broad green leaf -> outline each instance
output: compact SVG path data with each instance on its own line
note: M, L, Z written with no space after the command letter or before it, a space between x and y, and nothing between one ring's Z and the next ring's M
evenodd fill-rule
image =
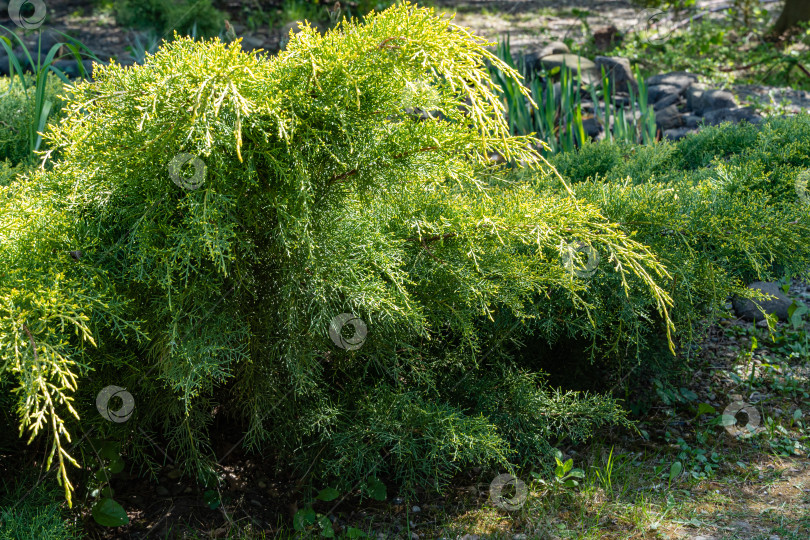
M98 524L108 527L117 527L129 523L129 519L123 507L115 501L109 498L103 498L93 505L91 512L94 519Z
M334 488L327 487L319 492L315 499L327 502L334 500L339 497L340 493Z
M683 469L683 465L680 461L676 461L670 466L669 481L672 482L679 475L680 475Z
M375 500L382 501L386 499L387 495L386 486L382 482L372 476L366 483L366 492L371 498Z
M317 515L315 511L311 508L304 508L297 511L293 518L293 523L295 531L304 531L307 527L316 523Z
M204 502L213 510L219 507L221 503L221 500L217 491L215 490L208 490L204 492L203 497Z
M110 462L107 466L107 470L112 474L116 474L121 472L124 468L124 464L123 460L119 459L115 459Z
M716 412L716 409L708 403L700 403L698 406L697 416L701 416L705 414L712 414Z

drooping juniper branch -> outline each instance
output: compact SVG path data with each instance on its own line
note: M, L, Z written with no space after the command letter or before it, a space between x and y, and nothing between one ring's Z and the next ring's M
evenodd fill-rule
M330 186L333 184L338 183L358 173L358 168L354 168L341 174L336 176L329 180L328 185ZM400 159L418 153L436 150L440 147L436 146L431 146L429 147L424 147L414 151L410 152L406 152L398 154L392 156L393 159Z
M406 240L414 242L419 242L423 244L427 243L431 243L438 240L442 240L450 238L457 236L457 232L453 232L449 233L446 233L442 235L436 235L426 238L422 239L417 237L412 237Z
M35 361L39 366L39 362L36 345L32 335L30 331L25 323L23 323L23 330L27 335L31 344Z
M400 36L394 36L387 38L381 42L378 46L379 49L385 48L394 49L398 49L401 47L394 45L387 45L390 41L399 39L406 40L407 38Z

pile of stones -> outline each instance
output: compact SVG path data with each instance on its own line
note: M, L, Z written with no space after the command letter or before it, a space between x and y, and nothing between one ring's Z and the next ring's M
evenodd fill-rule
M686 72L672 72L653 76L646 80L648 104L654 108L656 125L663 137L673 140L681 139L687 134L696 132L703 125L711 126L727 122L737 123L744 120L750 123L758 123L763 119L753 107L742 107L731 92L725 90L711 89L699 82L698 75ZM627 58L603 56L596 56L594 60L572 54L564 43L555 41L526 51L523 58L528 73L537 73L564 65L579 77L584 85L601 85L602 68L610 79L609 94L614 96L617 105L630 105L630 92L637 96L639 87ZM595 116L584 123L588 136L597 140L604 137L604 128ZM593 111L595 106L603 108L605 103L590 104L590 92L582 90L583 111Z

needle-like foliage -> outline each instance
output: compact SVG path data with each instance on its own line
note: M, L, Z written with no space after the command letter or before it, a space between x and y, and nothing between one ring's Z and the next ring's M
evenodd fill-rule
M614 296L625 299L626 318L655 319L668 336L670 297L661 286L670 276L652 253L603 217L594 205L578 202L561 182L557 195L542 195L527 182L507 183L489 157L493 152L531 169L543 165L533 137L510 137L486 63L517 79L519 75L486 50L486 42L429 10L402 3L359 23L346 21L323 37L306 25L277 57L245 54L237 44L176 38L138 67L98 66L94 83L77 84L66 105L68 117L46 137L57 159L1 192L0 302L0 350L5 375L17 378L21 426L35 436L49 423L67 490L64 415L79 416L98 431L129 430L135 438L154 431L169 454L192 471L207 473L218 458L208 436L213 409L237 419L246 445L299 467L299 473L335 475L348 487L370 475L388 475L408 486L444 478L463 465L525 461L559 435L582 437L602 422L622 422L622 414L609 399L546 391L538 375L516 367L504 350L531 322L548 334L571 333L599 337L596 301L588 296L588 282L572 272L570 244L580 242L599 252L599 270L615 280ZM95 392L108 385L125 386L137 402L135 416L120 426L101 420L94 408ZM345 312L361 319L369 331L360 347L344 347L329 335L330 323ZM637 339L615 324L609 339L625 344ZM547 318L549 305L568 308L571 319ZM76 389L87 397L77 412L69 406ZM570 422L558 422L565 410L572 410Z

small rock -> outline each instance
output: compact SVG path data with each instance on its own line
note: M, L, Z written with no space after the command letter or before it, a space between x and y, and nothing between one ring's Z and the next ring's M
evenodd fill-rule
M610 81L610 92L623 91L628 91L631 87L635 94L638 94L638 84L635 79L631 70L628 58L617 57L597 56L594 63L597 71L600 75L603 68Z
M9 76L9 59L7 54L3 53L4 54L0 54L0 75L5 76Z
M678 103L681 99L678 94L672 93L661 98L653 104L653 107L656 111Z
M190 487L186 487L183 491L184 494L189 494L193 492L193 489Z
M717 540L717 538L713 536L709 536L700 535L693 537L693 539L691 540Z
M695 83L686 89L685 93L687 108L693 111L697 111L702 95L706 89L705 85Z
M176 469L171 469L166 475L168 479L174 480L178 479L181 475L181 474L180 470Z
M661 110L655 112L655 120L658 127L664 130L680 127L683 125L683 120L680 113L675 105L671 105Z
M663 136L669 140L676 141L681 139L692 133L696 133L698 131L696 129L685 127L678 128L668 129L663 131Z
M540 59L539 64L546 69L550 70L555 67L561 67L564 65L574 74L581 73L583 84L587 84L594 83L600 80L600 76L594 62L584 57L573 54L554 54Z
M738 123L743 120L753 124L758 123L762 121L762 117L757 113L753 107L735 107L708 111L704 115L707 125L718 125L725 122Z
M606 51L613 48L621 43L623 37L615 25L611 24L610 25L599 27L593 30L594 45L598 51Z
M267 485L263 480L259 480L257 484L259 488L264 489L268 486Z
M778 283L768 282L755 282L748 285L748 288L755 289L775 298L768 300L763 300L758 302L766 313L771 314L775 314L782 320L788 320L788 309L793 301L785 295ZM735 297L731 300L737 316L748 321L760 321L765 319L763 315L752 300Z
M697 75L681 71L652 76L646 80L647 86L668 85L676 87L679 94L683 94L689 87L696 83L698 79Z
M602 125L596 117L590 117L583 119L583 126L585 133L589 138L598 140L600 137L600 135L604 136L604 130Z
M155 491L157 495L162 497L166 497L170 495L169 490L163 486L158 486Z
M743 521L739 521L734 521L729 524L729 526L735 529L745 531L750 531L752 526L748 523Z
M657 85L648 86L647 91L648 99L648 103L655 103L671 95L678 97L683 93L678 86L670 84L659 84Z
M724 90L709 90L697 91L693 93L692 101L690 103L690 107L698 116L704 116L710 111L721 109L737 108L737 103L732 93Z
M533 70L540 70L542 66L539 61L545 57L558 54L569 54L570 52L569 48L562 41L552 41L543 45L529 46L524 55L526 66Z
M527 540L527 535L522 533L518 533L520 534L516 534L513 536L513 540Z
M247 35L242 37L241 46L243 51L247 53L251 52L258 49L263 49L265 46L265 40L258 36Z
M58 43L73 42L75 41L65 37L59 34L54 31L49 29L43 32L41 38L41 50L45 52L49 52L52 47Z
M689 128L698 128L701 120L699 116L688 114L690 115L683 115L684 125Z
M420 537L417 533L413 532L412 532L410 536L411 536L411 540L419 540Z
M257 507L262 507L262 503L259 501L255 499L251 499L250 502L253 505Z
M418 506L413 506L412 508L412 512L415 513L417 513L421 512L421 508Z

